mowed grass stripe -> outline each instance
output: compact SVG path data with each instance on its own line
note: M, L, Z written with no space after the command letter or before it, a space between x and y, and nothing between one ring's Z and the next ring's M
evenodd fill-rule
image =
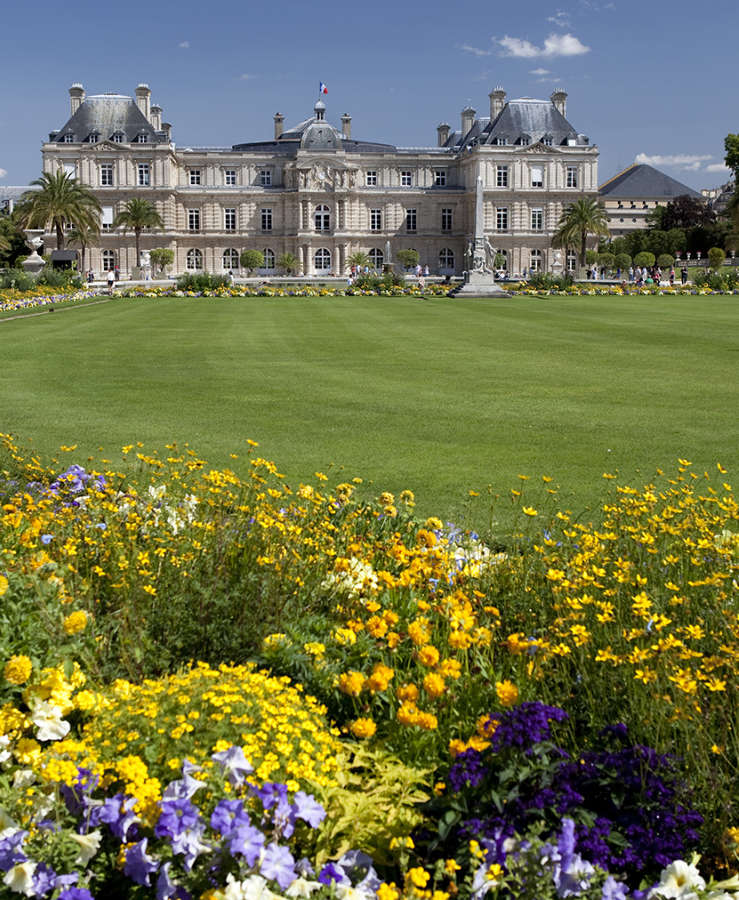
M422 512L458 517L466 510L468 489L506 493L518 483L517 474L551 475L567 489L563 501L579 509L596 502L603 489L601 472L619 469L632 478L686 455L701 469L737 463L739 391L737 385L739 303L732 297L632 298L516 298L492 301L369 297L365 298L297 298L125 300L64 315L6 323L0 332L5 373L0 390L1 425L50 454L62 444L78 443L81 461L102 446L113 459L121 445L136 440L161 447L170 440L187 441L214 465L244 466L244 439L251 437L294 483L334 464L344 468L335 479L359 475L389 490L414 489ZM505 531L513 521L505 501L496 508L497 527ZM483 526L485 515L479 501L471 515Z

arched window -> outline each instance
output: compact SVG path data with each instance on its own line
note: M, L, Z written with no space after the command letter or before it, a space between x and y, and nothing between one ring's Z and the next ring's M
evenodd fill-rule
M542 251L538 249L533 249L530 253L530 269L532 272L541 271L542 267L543 257Z
M101 257L102 263L102 271L106 272L114 269L116 264L115 251L107 249L102 251Z
M382 250L373 248L369 252L370 267L378 271L382 269L384 261L384 255Z
M203 260L201 251L198 249L191 249L187 251L186 262L186 268L191 271L202 270L203 268Z
M508 258L507 249L500 249L496 251L496 257L502 257L502 259L496 260L503 263L497 268L507 271L508 267Z
M331 270L331 254L329 250L325 248L318 249L314 256L314 266L316 271L327 272Z
M566 261L567 270L573 272L576 270L577 264L577 254L571 250L567 252Z
M328 232L330 229L330 213L328 205L318 205L315 210L314 216L315 230L317 232Z
M275 269L275 255L273 250L267 248L263 250L264 262L263 268L267 270L271 270Z
M233 248L229 248L224 251L222 259L222 263L224 271L235 270L239 269L239 254L237 250Z
M448 248L443 248L439 254L439 267L441 271L446 273L446 270L454 270L454 254L452 250Z

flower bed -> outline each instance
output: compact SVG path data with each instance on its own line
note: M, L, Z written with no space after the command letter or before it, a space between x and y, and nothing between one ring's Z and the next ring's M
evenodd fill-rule
M736 867L739 836L736 794L739 642L739 507L722 466L711 477L679 459L675 471L641 487L620 484L606 472L602 514L590 523L558 509L537 510L518 488L512 495L527 526L503 549L439 519L417 520L412 492L362 497L360 480L331 485L325 475L292 489L252 441L249 476L211 468L191 450L170 445L162 455L133 445L122 448L121 463L50 468L3 437L0 591L2 606L0 708L0 871L9 895L85 900L91 897L204 897L208 900L281 896L444 900L452 895L518 897L725 897L737 882L705 882L691 855L702 850L704 869L723 879Z

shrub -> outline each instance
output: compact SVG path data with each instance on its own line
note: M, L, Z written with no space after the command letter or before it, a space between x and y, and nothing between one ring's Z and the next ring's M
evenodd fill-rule
M419 263L419 255L418 251L411 249L402 249L397 251L395 255L400 264L406 269L414 268Z
M664 253L659 255L657 259L657 265L662 269L667 269L671 268L674 264L674 257L669 254Z
M240 255L240 265L251 274L254 270L263 266L264 264L264 255L261 251L254 249L245 249Z
M0 288L5 289L14 289L20 291L29 291L36 287L36 279L22 269L11 269L0 275Z
M642 267L646 266L651 268L655 263L655 255L648 251L641 251L635 255L633 261L635 266Z
M563 290L574 283L572 273L568 272L556 276L546 272L534 272L528 279L529 285L539 290Z
M79 274L75 271L71 269L54 269L47 266L40 273L38 279L38 284L53 287L73 287L78 288L82 286L83 282Z
M183 291L203 291L216 289L230 284L228 276L216 275L204 272L201 273L187 273L180 276L177 280L177 289Z
M622 270L622 272L629 269L632 264L632 260L629 254L624 252L616 254L615 258L615 262L616 266Z
M711 247L708 252L709 265L711 269L718 270L723 265L726 255L724 250L719 247Z

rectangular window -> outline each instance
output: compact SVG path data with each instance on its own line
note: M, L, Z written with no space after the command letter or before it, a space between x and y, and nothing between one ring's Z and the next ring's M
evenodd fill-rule
M401 186L412 186L412 171L405 170L400 172L400 182Z
M73 162L64 162L63 165L63 169L65 174L71 177L76 177L76 164Z
M566 173L566 186L572 188L578 187L578 170L576 166L567 166ZM619 206L621 205L619 202Z
M499 165L496 169L496 187L509 187L509 167L506 165Z
M102 206L101 223L102 228L105 232L111 230L114 217L114 210L113 206Z
M379 209L370 209L370 231L382 231L382 211Z
M531 187L543 187L543 168L536 166L532 166L530 172L531 170Z
M453 213L451 208L442 208L441 213L441 231L451 231L452 229Z
M189 185L196 186L201 184L201 169L189 169Z
M377 171L366 171L366 178L365 182L366 186L377 186L378 181L377 178Z
M236 231L236 208L226 208L224 211L224 226L226 231Z
M434 186L446 186L447 182L447 174L445 169L434 169Z
M73 143L75 139L74 134L68 133L64 135L64 142L67 143Z
M113 142L118 143L122 143L123 141L123 134L119 132L117 132L112 135L111 140Z
M508 207L504 208L496 208L496 229L500 231L508 231Z
M98 133L94 132L90 134L88 139L90 144L91 143L97 143L99 139L99 137Z
M531 210L531 230L543 230L543 210L539 208L535 208Z
M415 233L417 228L417 212L416 208L406 209L406 231L408 232Z
M200 231L200 209L189 209L188 212L188 227L189 231L195 232Z
M113 163L102 163L100 166L100 186L113 186Z
M272 185L272 174L271 170L267 169L261 169L259 175L260 179L260 183L262 187L268 187Z
M139 163L137 166L137 182L138 186L150 186L150 165L147 163Z
M235 186L237 182L236 181L236 170L230 169L226 169L224 172L224 184L230 186Z
M272 208L261 208L261 231L272 231Z

